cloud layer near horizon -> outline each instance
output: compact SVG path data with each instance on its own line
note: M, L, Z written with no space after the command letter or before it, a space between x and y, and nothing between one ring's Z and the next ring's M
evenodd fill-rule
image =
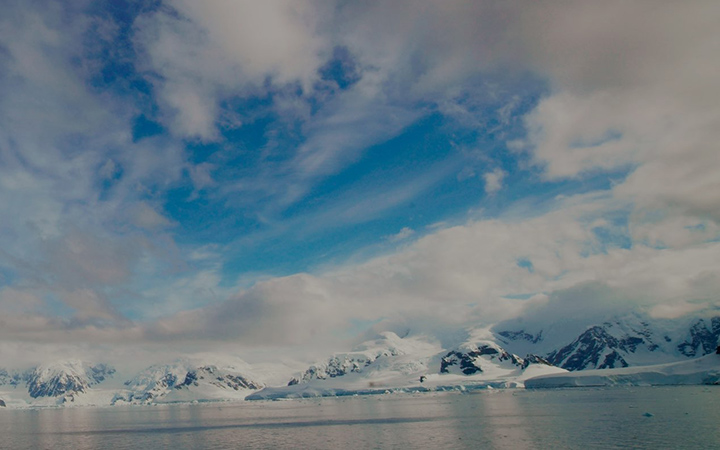
M240 2L172 0L158 5L135 5L129 20L92 7L91 2L9 2L0 21L0 203L4 217L0 225L0 336L8 341L125 343L231 341L244 346L316 344L370 328L406 326L419 329L492 323L515 317L531 304L562 315L554 300L587 285L604 287L584 291L605 315L626 306L644 308L659 317L673 317L720 305L720 158L720 90L717 82L720 8L716 2L535 2L523 5L492 1L337 2L279 1L258 5ZM434 226L401 223L392 234L378 233L378 249L357 247L285 276L231 272L228 261L254 241L270 246L296 235L300 240L341 228L354 229L407 203L417 204L449 174L457 172L456 180L477 179L479 190L466 215L448 214L447 223ZM421 169L393 185L385 180L316 199L317 190L363 160L370 149L398 137L420 120L439 115L450 135L493 135L503 149L499 156L462 141L458 156ZM227 208L228 213L199 209L192 214L231 224L252 216L254 224L225 242L191 232L182 204L198 201ZM258 149L231 140L228 135L272 117ZM148 118L159 131L138 137L138 116ZM192 150L202 146L230 149L215 159ZM506 191L530 178L539 192Z

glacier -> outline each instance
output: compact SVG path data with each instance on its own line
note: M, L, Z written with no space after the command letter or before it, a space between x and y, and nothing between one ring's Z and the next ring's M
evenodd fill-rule
M720 354L710 354L691 360L672 363L646 366L589 370L577 372L569 372L561 374L550 374L529 379L525 381L525 388L557 388L580 387L623 386L697 385L720 385Z

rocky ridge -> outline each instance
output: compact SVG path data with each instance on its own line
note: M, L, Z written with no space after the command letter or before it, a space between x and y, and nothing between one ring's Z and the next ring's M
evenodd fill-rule
M720 339L720 317L694 319L685 326L673 327L663 322L635 315L625 318L618 318L590 326L570 342L564 345L560 345L544 353L538 350L550 363L571 371L628 367L632 366L663 363L701 356L714 352ZM511 347L520 342L523 348L543 347L543 331L536 333L530 333L523 330L503 330L495 332L499 341Z

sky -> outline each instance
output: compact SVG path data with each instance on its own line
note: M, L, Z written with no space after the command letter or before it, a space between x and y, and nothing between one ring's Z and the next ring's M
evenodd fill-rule
M720 308L720 28L720 4L716 1L572 1L414 0L349 2L342 0L206 1L181 0L5 0L0 21L0 355L10 360L32 353L170 351L221 349L255 356L280 349L295 354L337 350L370 330L434 330L489 325L529 314L558 319L584 310L600 316L639 309L656 318L675 318Z

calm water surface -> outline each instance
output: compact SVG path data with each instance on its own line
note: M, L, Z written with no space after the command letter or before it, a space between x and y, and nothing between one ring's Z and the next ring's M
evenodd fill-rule
M29 449L239 448L429 448L548 449L577 448L720 449L720 387L649 387L645 388L480 391L471 393L415 394L263 402L135 407L49 409L39 410L0 410L0 448Z

